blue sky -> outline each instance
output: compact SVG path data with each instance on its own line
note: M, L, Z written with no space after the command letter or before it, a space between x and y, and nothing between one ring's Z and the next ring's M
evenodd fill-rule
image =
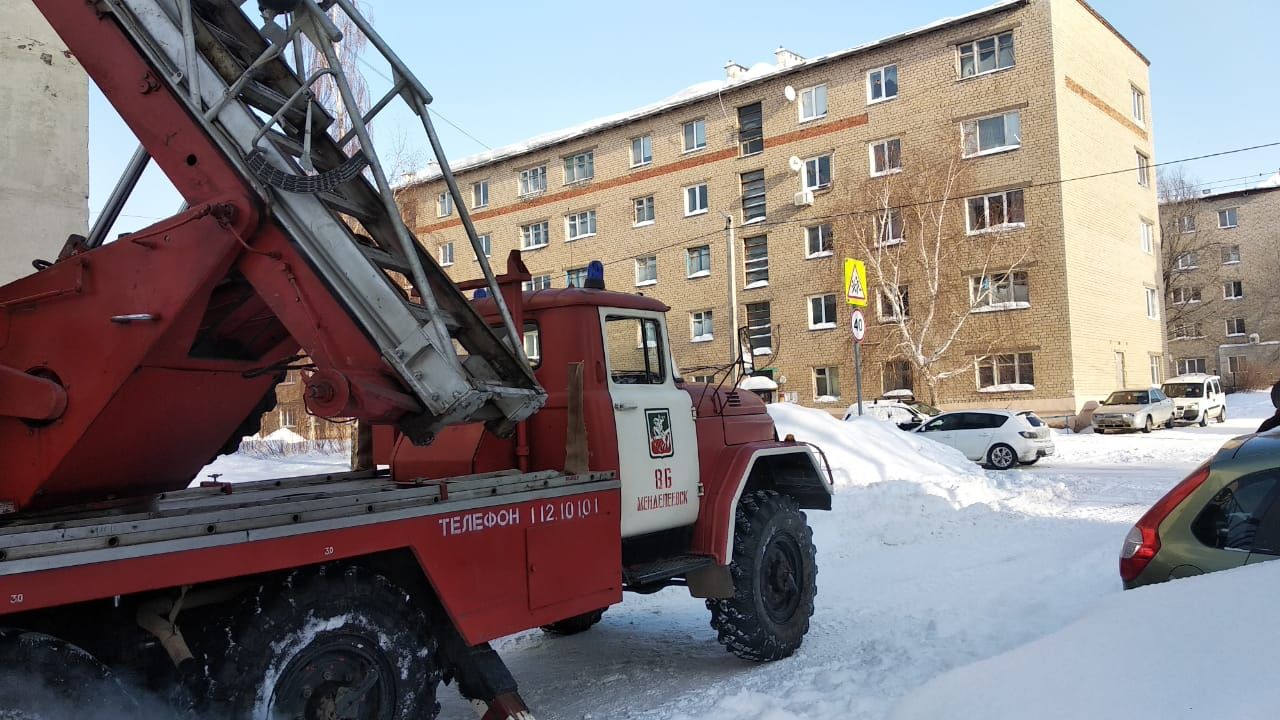
M642 4L562 0L552 3L426 3L409 0L366 0L364 4L379 30L437 98L432 108L467 132L437 122L448 156L457 158L651 102L700 81L721 78L728 59L747 65L771 61L779 44L804 56L820 55L983 7L987 0L917 0L889 3L816 1L795 4L793 12L779 14L776 0L698 3L655 0ZM1280 140L1280 87L1274 75L1280 3L1239 0L1094 0L1091 4L1151 60L1151 97L1157 160L1163 162ZM136 142L96 90L90 99L90 215L95 216ZM1280 170L1280 146L1185 164L1188 175L1216 189L1235 189ZM129 205L116 230L134 229L175 212L180 200L153 170ZM375 126L375 138L392 134L402 115ZM372 90L387 86L374 67L365 72Z

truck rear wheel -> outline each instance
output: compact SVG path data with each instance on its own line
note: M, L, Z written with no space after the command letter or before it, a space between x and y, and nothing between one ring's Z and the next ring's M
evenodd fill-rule
M711 614L711 625L717 632L719 641L727 650L744 659L756 661L770 661L789 657L800 646L808 630L816 593L816 552L805 516L794 500L773 491L758 491L742 496L737 507L731 569L735 593L732 598L707 600Z
M586 631L601 621L605 609L601 609L567 618L563 620L541 626L543 631L553 635L560 635L564 636L577 634Z
M423 614L400 589L381 576L355 567L298 571L279 583L266 585L242 607L221 636L221 645L210 654L211 717L220 720L261 720L266 717L317 720L357 718L361 720L430 720L439 714L436 692L441 675L436 662L436 645Z
M0 628L0 664L6 674L0 720L61 720L82 715L89 708L102 713L101 717L136 717L140 712L138 705L125 691L106 667L81 648L48 635L16 629Z

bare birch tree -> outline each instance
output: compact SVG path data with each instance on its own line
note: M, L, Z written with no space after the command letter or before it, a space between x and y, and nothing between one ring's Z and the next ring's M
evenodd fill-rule
M1198 216L1202 204L1198 184L1179 166L1160 169L1157 180L1160 203L1160 260L1165 298L1167 328L1172 338L1190 338L1206 335L1202 324L1213 317L1220 294L1221 243L1216 227L1216 218Z

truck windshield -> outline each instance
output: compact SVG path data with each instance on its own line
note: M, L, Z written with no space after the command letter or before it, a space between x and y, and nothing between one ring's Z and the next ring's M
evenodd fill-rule
M1163 386L1163 390L1168 397L1175 398L1200 398L1204 396L1202 383L1177 383L1175 384L1167 384Z
M1149 393L1144 391L1118 391L1111 394L1103 404L1106 405L1144 405L1149 403L1150 399Z

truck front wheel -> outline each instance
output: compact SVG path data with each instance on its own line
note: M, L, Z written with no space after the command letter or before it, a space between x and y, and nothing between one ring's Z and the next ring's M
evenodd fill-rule
M794 499L766 490L746 494L740 499L736 512L731 573L734 585L734 597L708 600L707 605L711 612L711 626L718 632L718 640L731 652L745 660L770 661L789 657L801 644L808 630L816 593L816 551L806 519Z

